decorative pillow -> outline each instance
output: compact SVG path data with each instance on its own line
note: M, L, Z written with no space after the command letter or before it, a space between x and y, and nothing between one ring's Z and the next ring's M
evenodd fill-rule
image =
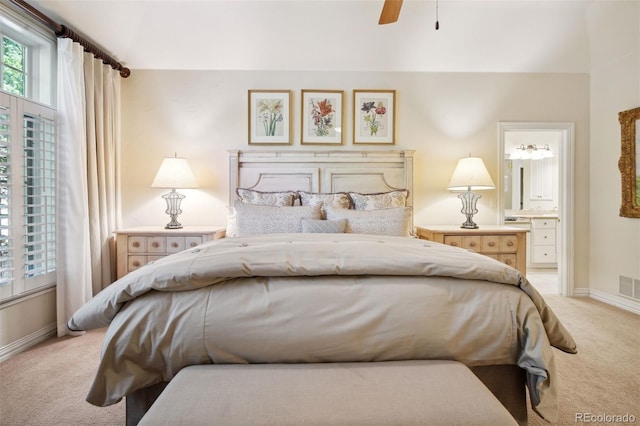
M246 204L250 204L272 206L293 206L298 194L294 191L274 192L265 192L242 188L237 188L236 193L241 201Z
M227 223L225 236L231 238L237 236L237 222L236 213L234 208L230 206L226 206L227 212Z
M346 219L334 220L322 220L306 219L302 218L302 233L344 233L346 227L347 221Z
M323 219L326 217L325 208L328 207L348 209L352 207L352 201L348 194L343 192L335 193L316 193L299 191L297 192L301 205L311 205L322 204L323 208L322 211Z
M412 211L411 207L400 207L398 208L371 210L351 210L327 208L327 219L332 220L347 219L345 233L355 233L379 235L400 236L411 236L411 217Z
M302 232L302 219L320 219L321 215L321 205L311 206L284 206L282 207L247 204L237 200L234 204L236 212L237 230L237 236L241 236L276 233L298 233Z
M353 201L356 210L372 210L405 207L408 196L408 190L396 190L382 193L370 193L366 194L350 192L349 195Z

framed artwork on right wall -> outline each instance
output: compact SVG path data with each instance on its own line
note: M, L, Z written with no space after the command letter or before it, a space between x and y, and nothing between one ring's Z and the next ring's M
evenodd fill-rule
M621 173L622 189L622 202L620 210L620 216L632 218L640 218L640 113L640 107L629 110L620 112L619 115L619 120L621 127L621 154L618 165Z

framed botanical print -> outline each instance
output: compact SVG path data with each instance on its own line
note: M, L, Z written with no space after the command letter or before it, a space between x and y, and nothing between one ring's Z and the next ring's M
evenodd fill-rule
M353 97L354 112L353 115L353 144L395 144L395 90L354 90Z
M306 89L301 91L301 144L324 144L339 145L343 143L343 103L344 91L338 90L308 90Z
M292 95L292 91L288 90L248 90L248 116L249 144L274 145L280 145L291 144L292 140L292 119L291 115Z

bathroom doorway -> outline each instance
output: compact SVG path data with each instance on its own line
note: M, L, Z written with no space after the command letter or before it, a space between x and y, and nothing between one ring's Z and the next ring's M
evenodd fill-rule
M573 227L569 226L573 215L573 163L574 123L522 122L498 122L499 144L499 178L497 183L499 212L498 223L527 229L527 271L533 284L537 282L541 292L573 295Z

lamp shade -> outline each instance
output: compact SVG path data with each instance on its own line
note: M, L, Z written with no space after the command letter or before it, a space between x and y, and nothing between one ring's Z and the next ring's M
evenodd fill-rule
M494 189L495 185L490 176L486 168L482 159L478 157L467 157L459 160L449 183L448 188L450 190L479 190Z
M197 188L198 184L192 172L186 159L177 157L166 157L163 161L151 185L154 188L167 188L178 189Z

